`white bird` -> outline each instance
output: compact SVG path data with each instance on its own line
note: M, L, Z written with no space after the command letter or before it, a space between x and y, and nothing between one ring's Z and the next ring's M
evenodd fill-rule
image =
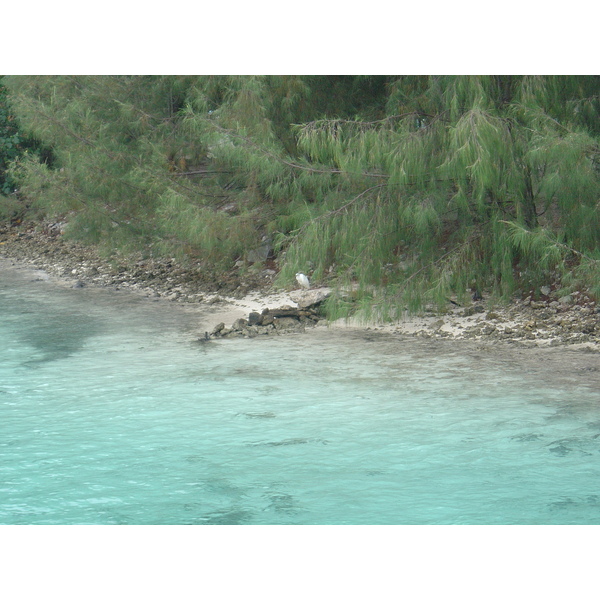
M306 289L310 289L310 283L308 277L302 273L296 273L296 279L300 286Z

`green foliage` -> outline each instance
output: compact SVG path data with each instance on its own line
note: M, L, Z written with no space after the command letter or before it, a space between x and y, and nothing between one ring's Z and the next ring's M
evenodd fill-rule
M13 165L16 160L29 153L34 153L42 160L48 160L48 155L41 152L40 145L20 129L8 96L7 90L3 82L4 77L0 77L0 204L0 218L12 218L23 211L23 205L16 193L16 181L14 177Z
M378 203L397 210L396 219L386 216L383 225L377 218L378 210L368 209L372 221L366 222L353 201L350 219L363 235L341 240L331 233L320 219L327 219L334 230L351 227L340 221L338 212L332 209L304 228L303 236L294 238L289 260L301 267L311 258L315 275L319 276L335 256L344 255L347 265L364 264L364 271L355 270L352 279L357 285L385 285L385 299L368 300L373 306L417 309L431 303L442 305L451 297L465 297L467 290L489 288L502 298L530 285L534 278L550 278L557 267L557 246L546 245L544 250L519 243L509 223L527 231L559 236L574 252L587 253L598 247L600 231L598 204L600 196L598 124L598 78L482 77L400 78L393 86L386 109L399 112L373 122L323 120L298 127L299 146L315 163L339 173L337 190L344 186L345 197L340 204L355 194L363 208L372 200L364 192L373 181L384 182L377 190ZM590 263L583 261L577 271L582 282ZM391 251L382 245L381 239L392 238ZM566 278L571 271L565 267L560 272ZM292 264L281 275L295 272Z
M181 114L195 79L186 77L10 77L8 81L19 116L31 133L53 147L54 163L51 168L28 156L21 160L15 170L21 193L29 199L34 209L47 215L70 214L69 236L107 246L128 249L141 248L159 253L179 253L227 268L236 257L231 247L240 249L243 240L248 243L247 218L221 210L224 201L235 201L238 196L249 194L223 193L221 178L227 175L220 167L206 160L207 148L202 141L187 133ZM223 250L216 261L214 245L221 240ZM226 229L234 233L225 236Z
M6 91L0 80L0 194L6 195L12 193L14 189L14 185L7 172L9 163L19 155L21 141L18 130L14 121L14 116L11 114L6 95Z
M33 209L49 214L70 213L71 234L106 246L139 247L188 256L219 269L229 269L267 234L273 239L280 262L279 284L291 285L298 270L308 273L313 281L337 284L340 290L328 304L332 315L356 310L390 317L431 304L445 306L449 298L464 299L475 289L488 289L503 298L557 273L574 285L594 285L600 234L600 78L593 76L179 76L151 77L10 77L5 79L15 113L26 131L52 149L54 160L50 166L35 156L20 157L10 171Z
M562 282L563 286L574 290L583 287L589 288L592 294L597 295L600 291L600 249L597 245L593 246L585 253L579 251L562 240L568 237L564 234L557 234L546 228L538 228L534 230L529 230L515 223L506 223L511 241L515 249L522 255L526 255L537 268L536 273L550 273Z

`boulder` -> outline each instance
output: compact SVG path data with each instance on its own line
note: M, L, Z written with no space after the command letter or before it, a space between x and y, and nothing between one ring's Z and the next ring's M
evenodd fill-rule
M251 338L255 337L260 334L259 333L259 327L258 327L254 325L248 325L247 327L242 330L243 336Z
M266 313L267 314L263 313L261 316L262 321L262 325L265 327L273 324L274 322L274 316L270 314Z
M234 331L241 331L247 326L248 322L246 319L240 318L239 318L232 324L231 329Z
M249 251L247 255L247 261L250 263L260 263L266 261L269 255L272 251L272 247L269 239L265 237L262 244L258 247Z
M250 312L248 317L248 321L249 325L261 325L263 322L263 317L260 313L256 312Z
M314 288L316 289L302 290L296 290L290 293L290 299L297 303L299 308L302 309L308 308L319 304L332 294L330 288Z
M225 328L225 324L222 322L216 325L211 333L212 336L215 336L221 334L222 330Z
M304 326L298 319L291 317L279 317L274 319L274 325L276 330L303 330Z

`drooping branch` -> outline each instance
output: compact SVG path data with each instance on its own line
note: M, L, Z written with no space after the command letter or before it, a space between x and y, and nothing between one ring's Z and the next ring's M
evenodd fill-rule
M240 140L247 146L257 149L263 155L272 158L280 163L292 168L314 173L329 174L350 174L367 177L388 179L389 175L378 173L362 172L364 173L355 173L339 169L321 169L300 164L286 160L272 152L246 136L236 133L217 124L213 121L209 119L204 119L215 129L227 135Z

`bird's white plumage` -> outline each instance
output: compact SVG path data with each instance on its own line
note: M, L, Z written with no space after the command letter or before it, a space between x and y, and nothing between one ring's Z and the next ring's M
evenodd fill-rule
M310 289L310 283L308 277L302 273L296 273L296 279L300 286L306 289Z

